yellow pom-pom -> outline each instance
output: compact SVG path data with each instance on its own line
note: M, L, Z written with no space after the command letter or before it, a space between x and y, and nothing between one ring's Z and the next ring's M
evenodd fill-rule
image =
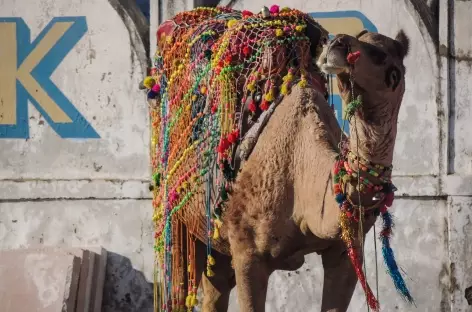
M159 219L157 214L154 214L152 219L153 221L154 222L155 222Z
M294 78L293 74L289 72L286 76L283 77L283 81L286 82L291 82Z
M277 37L280 37L284 35L284 33L282 29L276 29L275 33Z
M192 302L193 296L189 294L186 298L185 302L185 306L188 308L192 308L193 307Z
M232 19L227 22L227 26L228 28L232 28L237 22L237 21L236 19Z
M215 274L209 266L207 269L207 273L206 271L208 277L213 277Z
M251 82L251 84L250 82L247 86L247 89L252 92L255 91L255 84Z
M214 240L218 240L219 238L219 230L216 226L214 229L213 238Z
M288 85L289 84L284 83L281 88L281 94L283 95L287 95L289 90Z
M208 265L211 265L212 266L216 264L216 262L214 258L214 257L211 256L213 255L208 255L207 259Z
M197 99L197 95L194 94L192 97L192 101L196 101Z
M153 78L149 76L144 79L143 84L147 89L151 89L155 84L156 83L154 79L155 78Z
M290 8L288 7L284 7L279 11L283 13L285 12L289 12L290 10Z
M295 29L297 32L302 32L303 31L305 27L301 25L297 25Z
M274 93L275 93L273 89L271 89L264 97L266 101L271 102L275 99Z
M202 94L206 94L207 89L206 86L202 86L200 90L200 91Z
M198 301L197 296L196 298L196 294L195 294L192 296L191 303L193 307L197 306L199 302Z
M223 223L220 219L216 219L214 220L215 226L217 226L218 228L222 228L221 227Z
M307 80L303 78L299 81L298 85L302 88L305 88L307 85Z

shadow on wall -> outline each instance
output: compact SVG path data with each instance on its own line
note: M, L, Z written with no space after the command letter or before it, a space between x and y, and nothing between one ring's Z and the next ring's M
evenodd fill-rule
M153 312L153 284L147 281L142 272L135 270L132 265L130 259L112 252L108 252L106 273L106 277L103 294L102 312Z

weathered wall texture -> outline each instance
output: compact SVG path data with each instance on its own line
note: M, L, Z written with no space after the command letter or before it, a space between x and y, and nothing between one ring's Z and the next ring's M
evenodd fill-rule
M151 216L148 187L149 167L148 145L149 135L148 113L144 95L136 88L147 67L148 28L141 13L126 1L112 0L25 1L0 0L0 248L5 249L40 245L84 247L101 245L110 251L107 281L104 296L104 311L149 311L152 304L152 268L153 264Z
M46 0L26 3L12 0L0 0L0 249L40 245L85 247L103 245L110 253L104 299L104 311L151 311L153 254L150 195L146 187L149 176L148 138L148 114L143 94L137 90L138 81L145 75L146 56L153 53L158 22L194 5L192 0L152 1L151 6L151 31L148 37L142 17L135 7L124 0L62 1ZM406 59L407 73L407 88L400 116L395 158L395 181L401 198L395 202L396 230L393 242L399 262L408 276L407 280L417 301L417 309L406 305L397 295L379 257L378 283L383 311L472 312L464 294L472 284L472 142L470 97L472 66L472 32L469 20L472 15L472 1L456 0L345 0L335 1L281 0L276 4L293 6L312 14L332 33L353 33L364 28L393 36L402 27L412 40L410 56ZM298 272L279 272L273 275L267 303L267 311L319 311L322 285L322 271L319 258L314 255L306 258L306 264ZM373 233L369 233L366 248L369 281L375 286L375 259ZM220 1L254 11L273 3L260 0ZM366 310L361 290L357 288L350 311ZM230 311L238 311L234 291ZM341 101L335 97L337 115L341 113Z

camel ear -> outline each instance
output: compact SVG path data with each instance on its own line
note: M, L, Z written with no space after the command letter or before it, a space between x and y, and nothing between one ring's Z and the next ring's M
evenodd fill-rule
M408 54L410 46L410 41L408 37L405 33L404 30L400 30L396 36L395 39L395 44L399 55L402 59Z
M369 32L367 29L363 29L362 31L358 33L355 37L357 39L361 37L363 35Z

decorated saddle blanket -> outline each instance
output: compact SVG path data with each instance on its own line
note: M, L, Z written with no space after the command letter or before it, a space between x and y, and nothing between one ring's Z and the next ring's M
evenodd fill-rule
M208 260L207 275L211 276L213 262L211 255L212 247L225 253L229 250L224 242L219 242L218 238L227 199L238 170L250 154L262 129L283 96L289 93L294 84L315 87L321 92L326 92L324 81L316 75L315 58L322 52L322 45L327 39L327 32L308 15L297 10L272 6L256 14L246 11L238 11L226 8L200 8L180 13L160 26L157 32L158 45L151 74L143 82L143 87L147 89L152 127L151 154L153 177L152 191L154 195L155 248L158 266L157 283L163 287L159 290L160 309L166 311L192 305L194 290L194 239L199 239L208 246ZM180 285L184 283L190 288L184 291Z

